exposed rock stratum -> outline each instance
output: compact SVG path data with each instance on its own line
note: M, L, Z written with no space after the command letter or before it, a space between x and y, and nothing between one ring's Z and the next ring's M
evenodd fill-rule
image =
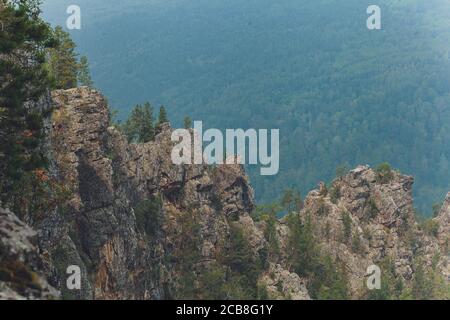
M266 223L251 218L255 206L252 187L242 167L235 165L208 166L204 165L174 165L171 161L171 128L168 123L161 125L154 141L142 144L129 143L124 135L110 123L108 107L104 98L96 89L83 88L55 91L52 95L53 112L48 143L53 172L70 190L70 200L39 218L26 217L29 227L6 209L0 212L0 298L44 299L49 298L88 299L167 299L180 297L180 284L188 269L194 290L202 275L219 266L226 272L218 280L226 284L229 264L224 262L224 252L229 252L234 228L241 230L250 250L246 253L255 261L261 258L268 245L265 235ZM450 194L435 221L439 228L435 236L425 234L415 220L412 198L413 178L396 172L386 181L381 181L377 172L367 166L361 166L334 181L329 189L323 185L309 193L300 212L292 213L302 219L313 219L319 248L342 264L347 274L352 298L364 297L367 266L381 263L388 258L393 261L395 275L408 285L415 276L415 261L419 258L429 265L438 254L437 268L447 279L450 275L447 250L450 224ZM271 299L311 299L307 287L310 280L295 273L289 261L289 228L284 218L276 222L276 233L281 253L267 258L258 276L258 283ZM80 291L66 288L67 266L80 266L82 282ZM25 274L25 280L15 276L18 271ZM194 258L187 258L190 252L197 252Z

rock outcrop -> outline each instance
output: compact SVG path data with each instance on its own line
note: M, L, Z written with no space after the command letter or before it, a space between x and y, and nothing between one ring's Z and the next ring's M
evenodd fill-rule
M263 275L259 281L259 284L264 286L267 292L268 298L275 300L311 300L310 296L306 287L307 281L299 277L296 273L290 272L284 268L279 264L271 264L267 271Z
M353 298L363 298L367 292L366 283L368 266L377 265L385 272L386 264L388 260L393 267L394 276L402 281L406 286L410 285L415 275L416 262L420 261L429 267L432 263L433 257L439 255L440 259L439 265L442 273L447 274L448 262L447 253L444 247L436 238L424 233L416 222L412 198L413 178L399 173L392 170L384 175L366 166L360 166L342 177L336 179L328 189L323 183L318 189L310 192L305 200L303 210L298 214L304 219L309 216L314 222L316 237L319 241L319 246L321 250L343 264L348 278L350 291ZM438 238L442 244L449 233L448 208L447 200L438 219L440 227Z
M40 244L42 249L51 258L47 265L51 281L62 290L64 297L86 299L162 299L176 296L178 279L181 275L179 266L185 252L180 252L186 231L194 220L199 229L196 235L190 234L188 241L195 237L195 251L200 254L189 267L192 273L197 275L208 270L210 265L222 264L218 258L230 243L230 224L236 225L243 230L254 256L258 257L260 250L264 248L265 241L262 231L257 228L250 215L254 208L253 191L241 166L220 166L213 168L202 165L176 166L171 163L171 129L169 124L162 125L154 141L143 144L130 144L120 131L109 125L108 109L105 100L97 91L85 88L53 92L54 109L51 136L52 154L59 177L70 188L72 196L65 207L48 215L37 227L40 232ZM64 286L65 268L70 265L79 265L83 275L82 291L69 291ZM289 290L294 298L308 297L300 280L296 282L301 287L295 288L296 283L289 283Z
M47 283L43 269L43 262L37 248L37 233L24 223L8 210L0 208L0 300L5 299L21 300L24 299L59 299L59 292Z
M450 241L450 193L448 193L439 212L438 216L434 220L438 223L438 228L437 237L441 246L449 249Z
M252 277L263 297L274 299L311 299L308 289L312 279L298 275L290 260L292 227L285 218L274 222L277 253L269 252L268 221L251 218L255 207L252 188L242 167L237 165L221 165L214 167L203 165L174 165L171 160L172 145L170 124L160 125L154 141L140 144L129 143L120 130L110 125L107 103L100 93L90 88L81 88L55 91L52 95L53 113L48 129L49 137L47 145L53 176L70 191L68 200L39 217L23 216L29 227L6 209L0 212L0 298L46 299L60 297L70 299L149 299L233 297L231 281L243 281L236 274ZM415 220L412 196L413 178L393 171L379 172L366 166L361 166L334 181L329 187L321 183L318 189L309 193L300 212L291 213L303 221L309 217L313 223L317 248L342 266L347 278L351 298L363 298L368 294L365 286L367 268L372 265L383 267L388 260L394 276L410 287L416 275L418 261L436 269L449 280L448 244L450 228L450 193L446 199L439 215L432 222L437 226L434 234L425 233ZM69 266L78 266L81 271L81 288L73 290L66 287ZM220 292L210 296L203 295L211 286L220 287ZM237 244L242 247L240 252L235 252Z

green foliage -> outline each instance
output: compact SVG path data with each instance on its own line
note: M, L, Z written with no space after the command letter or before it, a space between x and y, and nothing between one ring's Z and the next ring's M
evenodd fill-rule
M229 245L222 254L220 261L230 269L230 272L227 276L227 294L230 299L255 299L258 294L258 278L262 270L264 261L261 261L260 257L256 257L250 246L242 229L243 228L236 223L230 223L230 232Z
M301 209L303 205L300 192L296 190L292 189L285 189L279 202L281 206L287 213L292 213L290 212L295 211L299 212Z
M379 212L379 210L374 199L372 198L369 199L369 200L367 212L367 218L370 220L372 220L376 218Z
M420 225L422 229L426 234L430 236L437 237L438 235L439 227L439 223L436 221L432 219L426 219L420 223Z
M161 226L162 222L162 212L161 214L162 206L162 201L160 196L156 195L146 200L142 201L134 208L134 212L136 217L136 224L139 231L146 234L149 238L153 238L157 233Z
M343 226L343 241L347 243L351 240L352 234L352 220L349 213L347 211L343 211L341 214L341 218Z
M37 221L45 216L45 214L57 207L61 207L72 197L72 192L66 184L55 177L49 176L48 172L43 169L37 169L32 172L26 172L20 179L15 182L13 189L9 191L11 209L22 218L26 213L33 217L34 221Z
M280 128L282 132L280 144L280 173L275 177L260 176L258 167L249 169L258 202L273 202L287 183L299 190L312 190L318 181L328 181L334 177L336 166L343 163L352 168L359 164L376 165L386 160L400 170L416 177L414 192L416 205L425 213L433 203L441 200L450 189L450 148L447 142L450 135L450 101L450 86L446 86L450 78L450 62L447 45L450 41L450 3L446 0L376 1L389 19L382 31L368 32L365 26L365 5L358 0L283 1L277 4L270 0L252 1L235 1L212 0L202 2L201 6L192 1L177 1L172 10L152 10L153 1L142 1L138 7L118 1L116 10L105 11L101 3L92 0L89 9L92 15L102 15L97 28L85 28L82 33L84 48L88 54L98 82L117 105L127 106L131 101L151 100L170 104L174 122L182 125L184 115L188 114L215 128ZM60 21L60 11L54 1L48 1L47 14L53 22ZM187 16L208 16L212 19L177 19L178 12L185 12ZM143 11L148 19L134 19ZM104 29L112 36L103 37ZM108 23L120 19L123 23ZM175 23L161 24L161 20ZM239 15L246 12L245 20ZM122 45L115 46L118 38Z
M177 287L175 296L184 299L255 299L264 294L258 284L258 279L264 267L267 258L266 254L255 255L242 228L238 223L229 221L230 233L228 241L215 258L218 260L200 268L202 242L199 217L197 212L188 212L179 217L181 232L174 247L173 255L176 262L176 267L179 274Z
M416 300L441 300L439 299L448 300L450 297L450 286L437 266L437 262L439 259L439 255L437 252L433 258L431 267L426 267L423 261L416 259L414 262L414 278L411 290L410 297Z
M291 266L292 270L301 276L310 279L308 286L309 293L313 299L346 299L349 297L348 292L348 280L344 268L329 256L322 254L318 245L318 241L314 234L314 225L310 217L306 216L303 222L298 215L291 214L287 218L287 223L289 227L289 235L287 249L288 262Z
M258 290L257 299L260 300L270 300L270 298L266 285L260 284L258 284Z
M363 248L361 240L359 234L356 232L354 232L352 236L352 248L353 252L359 254L363 254Z
M349 299L348 279L344 267L337 263L329 256L321 257L320 264L313 278L313 282L311 286L311 294L314 299L323 300L345 300Z
M116 126L119 130L123 129L122 127L121 122L118 118L119 111L116 109L109 107L108 106L108 110L109 126Z
M167 115L167 114L166 110L164 106L161 106L159 110L159 114L157 127L165 123L169 122Z
M329 221L327 221L323 230L323 233L325 237L328 241L330 240L331 232L331 226Z
M284 190L280 203L283 208L289 213L290 213L292 209L293 197L293 190L289 189L285 189L287 190Z
M269 205L258 206L254 214L255 218L259 221L264 221L265 223L264 236L268 243L268 248L267 257L269 260L273 257L277 257L279 254L279 245L276 227L277 223L277 215L281 208L277 203Z
M47 71L44 64L46 51L53 45L53 40L51 30L48 25L40 19L39 1L9 1L1 0L0 20L3 25L3 29L0 33L0 162L0 191L1 201L11 204L15 198L20 198L19 186L37 169L46 168L47 160L42 149L43 129L42 131L43 112L33 105L45 92L50 83ZM13 194L15 189L19 194ZM26 103L31 103L27 107Z
M228 294L226 284L226 269L222 266L216 263L210 265L204 270L199 274L198 281L199 286L197 292L197 298L201 300L223 300L228 298Z
M333 185L330 189L329 193L330 199L332 203L337 204L338 200L340 199L341 195L340 187L336 185Z
M184 127L185 129L189 129L191 128L193 123L192 124L192 119L190 117L186 116L183 121Z
M340 178L346 175L349 171L348 167L345 165L341 165L336 168L336 173L335 171L336 178Z
M89 64L88 60L86 56L82 56L79 63L77 67L77 78L78 84L82 86L93 87L93 81L92 81L89 69Z
M328 215L330 211L330 209L323 198L322 197L319 201L319 204L317 213L318 215L323 217Z
M174 250L173 254L176 262L176 266L177 270L180 274L177 283L176 297L186 299L195 299L198 295L198 286L195 285L197 278L195 271L195 265L200 261L201 253L200 249L202 244L200 229L201 228L198 213L194 211L187 211L179 217L180 228L180 233L174 246Z
M371 241L373 237L371 230L366 226L367 227L363 227L363 235L364 239Z
M425 300L432 299L433 295L433 283L429 273L425 268L422 261L416 261L415 268L414 279L412 289L412 295L413 299L418 300Z
M92 81L89 69L89 63L86 56L82 56L78 63L78 55L76 52L76 45L67 32L65 32L61 26L57 26L53 32L53 38L55 42L55 46L48 50L48 59L47 68L53 81L53 87L56 89L68 89L76 87L78 85L90 87L93 87L93 81Z
M437 217L439 214L442 207L443 203L435 203L437 204L433 204L432 209L432 213L433 217Z
M138 104L132 111L130 116L122 127L123 131L127 137L129 142L138 143L146 143L154 140L155 136L155 130L153 120L153 109L147 101L143 106Z
M287 221L290 231L287 249L287 255L293 270L301 276L307 276L313 273L317 263L319 252L314 234L314 229L312 221L309 215L306 217L303 223L299 215L291 214L287 217Z
M223 208L222 202L220 198L216 193L212 193L211 196L210 200L211 202L211 206L218 212L222 212Z
M55 47L49 50L49 57L48 65L50 73L54 80L54 87L57 89L69 89L77 86L77 76L78 68L77 55L75 51L76 47L69 34L63 30L61 26L56 26L53 36L57 43Z
M376 177L378 182L381 183L388 183L392 180L393 176L393 174L391 166L387 163L386 162L377 166L375 170L377 176Z
M403 281L401 276L395 272L395 262L392 258L387 257L380 262L379 265L382 271L381 276L381 290L367 290L365 299L376 300L411 300L450 299L450 287L447 282L443 277L437 266L438 255L434 255L431 267L426 267L422 261L416 259L413 264L414 276L411 286L406 286Z
M300 193L297 189L295 192L294 190L294 196L293 200L294 204L294 209L295 207L296 212L300 212L301 209L302 211L303 205L303 201Z
M269 215L268 218L266 227L264 231L264 235L269 244L268 251L268 255L269 259L273 256L278 256L279 254L279 245L276 227L277 220L275 215Z
M406 298L407 294L406 289L404 286L402 278L396 273L394 260L389 257L387 257L378 264L381 270L381 289L367 290L365 298L369 300L395 300L402 299ZM366 285L364 282L364 287Z

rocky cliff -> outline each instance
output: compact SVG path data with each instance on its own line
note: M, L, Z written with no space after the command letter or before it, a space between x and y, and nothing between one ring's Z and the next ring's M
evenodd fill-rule
M37 233L24 223L8 210L0 209L0 299L13 299L17 300L28 299L54 299L59 297L59 292L49 285L45 279L45 275L43 271L43 263L37 248Z
M449 221L449 199L448 195L439 216L430 222L439 226L439 233L429 234L416 221L412 197L413 178L394 171L378 172L366 166L360 166L342 177L336 179L328 187L321 183L318 189L310 192L304 203L304 207L298 215L301 220L311 219L319 250L332 257L338 263L342 265L348 281L351 298L366 298L368 293L366 283L369 266L375 265L381 268L382 276L389 277L393 286L398 285L403 289L407 299L412 289L418 268L435 269L445 283L449 281L449 253L447 244ZM281 223L279 227L280 241L286 243L286 225Z
M253 191L242 167L225 165L213 167L200 165L178 166L172 164L170 155L172 148L170 124L162 124L154 141L143 144L129 143L122 133L110 123L107 104L100 92L87 88L77 88L52 93L53 112L48 145L53 173L68 190L69 196L63 204L39 217L28 216L24 218L36 232L7 211L1 213L0 228L2 266L0 270L0 298L37 298L60 297L55 288L61 291L61 297L71 299L95 299L246 298L309 299L312 275L297 270L291 260L293 227L286 218L275 221L275 240L268 236L268 222L254 217ZM293 212L288 216L298 218L302 225L307 219L311 219L317 249L341 266L348 280L350 298L366 298L365 284L367 267L376 264L385 269L386 260L393 266L390 275L403 281L405 287L411 287L417 272L419 260L449 279L447 247L450 222L450 196L446 200L440 214L434 221L439 230L433 235L426 234L415 221L411 192L414 179L396 172L380 173L366 167L359 167L327 186L323 185L309 193L300 212ZM81 290L69 290L66 285L68 266L79 266L81 270ZM13 271L14 260L28 272L32 280L18 285ZM276 242L277 252L271 254L271 240Z
M40 231L40 246L49 258L47 264L51 282L61 289L65 297L89 299L159 299L180 297L186 284L184 278L191 279L193 288L200 281L199 276L210 270L210 266L226 266L223 274L217 281L227 283L227 269L234 268L225 262L231 241L231 228L242 230L250 249L249 253L256 261L265 245L264 235L249 216L254 208L253 193L247 177L240 166L176 166L172 164L170 155L172 147L170 125L166 124L161 127L154 141L144 144L129 144L124 136L116 129L110 126L106 102L98 92L87 88L53 92L54 110L52 122L51 145L55 168L65 184L70 186L72 197L65 206L47 216L37 227ZM286 291L299 298L308 298L306 290L302 281L277 265L282 281L287 281ZM70 265L79 265L83 274L82 290L73 292L64 288L65 269ZM294 276L294 282L287 280Z

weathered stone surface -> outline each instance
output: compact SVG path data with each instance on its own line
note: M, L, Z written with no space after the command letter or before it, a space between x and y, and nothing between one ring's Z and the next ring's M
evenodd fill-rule
M367 268L371 265L381 265L384 259L389 258L394 262L396 276L404 280L404 284L410 284L414 276L414 259L421 259L426 265L430 265L434 255L439 252L442 256L440 266L445 275L447 266L446 257L443 247L438 245L437 239L426 235L421 231L415 220L412 196L413 178L392 171L392 177L386 181L379 181L376 172L367 166L360 166L343 177L336 179L328 191L324 184L320 184L319 189L311 191L305 200L304 208L299 214L303 217L310 216L316 226L316 237L321 240L319 244L322 250L344 264L350 284L351 296L355 298L363 297L365 290L365 283ZM448 206L444 204L439 218L440 222L440 240L448 234L447 224L448 212ZM350 234L345 234L343 218L346 213L350 220ZM285 242L286 232L281 232L281 243ZM278 229L282 230L283 226Z
M143 144L130 144L118 129L109 126L108 111L105 100L97 91L87 88L78 88L53 93L55 111L52 120L51 145L55 166L61 179L70 185L73 195L66 207L61 209L62 213L50 213L38 227L42 250L48 253L47 271L51 282L62 289L64 297L82 299L160 299L170 297L176 289L174 285L178 276L176 258L180 239L186 220L196 220L200 227L198 250L201 254L198 264L192 266L192 272L196 273L217 262L217 257L230 243L230 220L241 226L255 255L265 246L264 235L249 216L254 208L253 191L241 166L218 166L214 168L202 165L174 166L171 161L172 142L171 137L172 130L168 123L161 126L154 141ZM65 267L72 264L81 266L83 276L82 291L72 292L63 289ZM162 199L162 208L151 217L155 228L151 235L141 225L142 212L139 208L148 201L156 198ZM305 286L296 289L294 282L289 290L298 299Z
M446 197L440 210L439 214L435 219L435 220L439 225L438 234L437 238L438 238L441 245L446 247L448 249L450 245L450 193L448 193Z
M163 299L176 297L180 258L187 253L181 250L188 229L188 238L198 238L195 245L200 257L188 267L194 276L221 264L220 255L230 247L232 226L241 227L255 260L268 246L264 233L267 224L263 221L256 222L250 217L254 207L253 192L242 166L173 165L171 161L171 129L168 123L159 127L155 140L144 144L131 144L118 129L110 125L107 104L102 95L94 89L83 88L55 91L52 95L54 111L51 121L48 147L52 161L52 171L71 191L71 198L66 204L37 221L31 221L36 233L7 211L0 213L0 298L43 298L58 297L58 293L40 276L45 274L49 283L60 290L64 299ZM414 259L422 259L428 266L439 252L438 268L449 279L448 240L450 232L450 193L435 221L438 226L436 237L424 233L415 221L412 197L413 178L393 171L390 179L380 179L377 172L366 166L361 166L334 181L330 189L322 182L318 189L310 192L299 215L302 219L309 215L314 222L320 251L328 254L345 266L352 298L364 297L367 267L389 258L394 262L395 275L409 285L415 277ZM275 226L280 252L269 258L258 282L272 299L310 299L307 288L309 279L303 279L294 273L288 261L288 241L290 229L282 218ZM39 284L28 283L18 288L9 266L16 260ZM66 268L71 265L79 265L82 274L81 290L67 290L66 285ZM344 216L348 216L349 234L345 233ZM188 226L194 223L199 226L194 235ZM34 245L39 247L38 255Z
M43 274L41 258L36 247L37 239L37 234L29 227L8 210L0 208L0 299L58 299L60 293L48 284Z
M306 281L302 279L296 274L288 271L278 264L271 264L267 272L260 278L259 284L266 289L269 299L278 300L311 300L306 287Z

